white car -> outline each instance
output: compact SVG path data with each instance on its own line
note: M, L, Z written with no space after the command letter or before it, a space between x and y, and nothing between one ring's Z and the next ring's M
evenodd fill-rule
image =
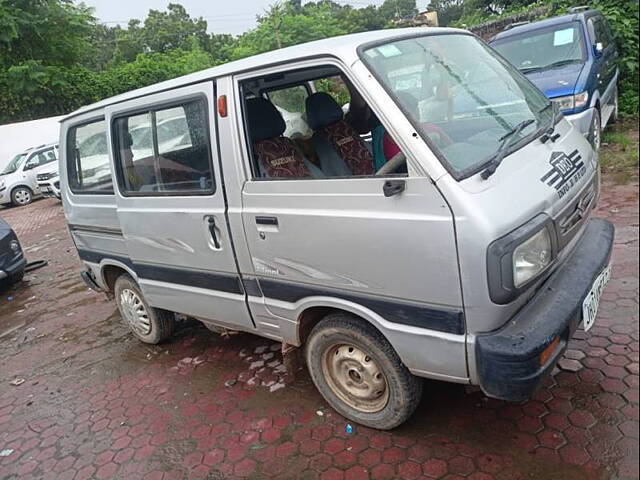
M37 183L41 193L45 197L61 199L60 191L59 168L58 162L52 162L46 166L48 168L43 168L41 172L37 174Z
M29 205L34 199L42 194L37 182L37 175L44 170L51 168L53 162L57 167L58 153L58 148L57 144L50 144L31 148L15 156L0 174L0 204L4 205L11 204L17 206Z

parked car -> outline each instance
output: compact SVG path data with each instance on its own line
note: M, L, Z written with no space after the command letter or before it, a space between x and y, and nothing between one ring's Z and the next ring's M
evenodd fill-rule
M51 164L58 161L58 149L57 144L50 144L31 148L15 156L0 174L0 204L4 205L11 204L18 206L28 205L35 198L41 195L37 180L38 173L50 168Z
M0 217L0 290L12 284L22 280L24 273L24 269L27 263L18 239L15 233L7 223Z
M37 174L37 182L40 192L44 197L61 199L60 188L59 167L58 162L52 162L47 164L47 168L43 168L41 172Z
M617 65L618 53L610 27L606 19L599 11L579 7L570 10L570 14L531 23L521 24L496 35L489 43L523 73L551 99L556 102L569 121L588 138L594 148L598 149L601 142L601 132L610 121L615 121L618 116L618 83L619 69Z
M141 342L156 344L171 337L176 313L197 319L211 327L246 331L303 349L310 376L325 399L344 417L373 428L390 429L404 422L417 407L423 389L422 377L478 386L490 397L519 402L529 398L563 353L577 328L592 329L602 291L609 278L614 228L609 221L590 218L600 192L597 154L538 88L477 37L463 30L419 28L360 33L283 49L209 69L89 105L63 118L60 135L62 199L69 229L85 269L81 274L88 287L112 294L124 321ZM286 121L268 94L292 86L304 87L304 117L313 134L288 138ZM145 149L135 131L143 121L157 139L166 110L183 117L181 141L165 147L156 139ZM346 115L333 97L310 88L314 81L341 77L362 100ZM97 156L78 148L86 138L98 134L108 140L101 162L108 176L96 177ZM431 83L404 78L416 73ZM361 137L371 128L371 145Z

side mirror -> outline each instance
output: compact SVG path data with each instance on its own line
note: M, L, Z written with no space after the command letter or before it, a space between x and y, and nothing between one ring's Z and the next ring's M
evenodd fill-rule
M600 56L602 53L604 49L603 45L601 42L597 42L594 46L594 52L596 56Z

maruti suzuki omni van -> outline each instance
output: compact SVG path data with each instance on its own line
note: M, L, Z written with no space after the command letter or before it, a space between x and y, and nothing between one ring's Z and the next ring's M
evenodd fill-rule
M609 263L614 231L610 222L590 217L600 190L598 158L589 143L525 77L472 34L458 29L419 28L362 33L305 44L241 60L137 90L82 108L63 119L61 129L61 191L70 232L86 269L81 275L90 287L113 295L123 318L140 341L154 344L170 338L176 313L199 319L206 325L248 332L302 348L309 372L320 393L342 416L373 428L390 429L404 422L417 407L423 388L421 377L479 386L487 396L512 401L526 400L554 366L576 329L589 330L595 322L599 299L610 274ZM282 110L298 115L295 124L284 121ZM91 148L91 142L104 142L105 150Z

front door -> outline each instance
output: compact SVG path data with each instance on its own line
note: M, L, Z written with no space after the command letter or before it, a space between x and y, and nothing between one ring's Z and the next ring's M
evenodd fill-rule
M270 71L237 81L238 103L245 114L240 130L246 132L247 158L252 174L242 187L242 219L254 274L258 278L266 309L275 317L283 318L283 328L297 320L296 316L303 305L343 302L379 320L386 334L408 329L421 333L421 348L432 351L433 370L455 377L466 377L461 294L452 214L446 203L429 178L417 171L385 176L374 175L370 147L358 134L367 134L367 125L357 132L354 119L344 119L339 101L353 103L358 92L342 80L347 75L335 65L326 65L318 59L318 66L302 72L293 66L274 74ZM281 112L265 92L276 91L282 85L302 85L309 81L315 82L317 90L328 85L341 96L318 93L306 100L305 120L314 131L312 135L306 136L297 131L290 132ZM435 365L442 358L438 352L446 344L450 358L460 359L444 365ZM406 352L403 358L410 366L418 352ZM342 136L333 143L322 141L333 133ZM394 140L390 136L387 143L392 151ZM367 169L367 173L353 173L358 168ZM322 101L322 110L314 105L317 100Z
M254 329L235 259L232 240L227 226L225 198L217 152L214 110L215 86L211 81L125 102L106 109L112 165L117 178L116 196L119 220L133 267L146 298L152 306L178 312L220 325L246 330Z

